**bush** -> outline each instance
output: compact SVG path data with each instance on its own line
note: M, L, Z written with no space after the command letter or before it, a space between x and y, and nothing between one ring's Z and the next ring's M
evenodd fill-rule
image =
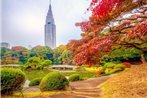
M112 70L114 69L111 68L106 68L105 73L106 74L112 74Z
M105 63L103 67L104 69L109 68L113 68L116 64L112 62L107 62L109 63Z
M52 64L52 61L50 60L44 60L41 64L42 67L44 67L48 66Z
M43 78L36 78L32 80L31 80L29 84L29 86L35 86L39 85L42 79Z
M113 67L115 68L121 68L123 70L126 68L125 65L121 64L117 64L117 65Z
M18 91L21 90L23 85L25 81L25 75L22 71L18 69L8 68L2 68L0 69L1 71L1 75L0 73L1 77L1 93L5 95L6 94L13 94L14 91Z
M82 80L79 74L73 74L71 75L70 75L68 80L71 81L75 81Z
M38 86L40 86L40 90L43 91L59 90L61 90L66 88L66 85L67 87L69 83L65 76L58 72L51 72L47 74L41 81L40 85Z
M122 64L118 64L111 62L107 62L109 63L105 63L104 66L100 66L98 71L95 73L98 75L105 73L106 74L112 74L117 72L122 71L126 68L126 66Z
M132 65L128 62L123 62L122 64L126 66L128 68L132 67L130 66Z
M26 65L26 69L31 68L32 69L36 69L40 68L41 63L41 59L38 57L32 57L30 58L29 58L26 64L24 65Z
M101 69L101 70L96 71L96 75L99 75L104 73L104 70Z
M100 69L97 67L89 67L84 69L86 69L86 71L91 72L95 72Z

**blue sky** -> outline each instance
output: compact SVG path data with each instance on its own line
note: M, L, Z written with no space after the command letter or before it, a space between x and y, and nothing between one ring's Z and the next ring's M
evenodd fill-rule
M33 46L38 45L44 45L44 28L45 20L49 6L49 0L2 0L2 41L7 42L11 44L11 46L18 45L26 46L27 47L29 45ZM83 13L85 12L87 7L88 7L91 0L52 0L52 8L55 21L57 28L57 45L64 44L66 44L69 40L73 39L77 39L80 38L80 32L81 34L80 28L76 27L75 28L75 23L81 21L86 20L88 16L88 15Z

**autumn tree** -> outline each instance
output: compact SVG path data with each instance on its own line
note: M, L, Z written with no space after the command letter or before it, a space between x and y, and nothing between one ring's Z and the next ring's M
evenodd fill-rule
M22 46L14 46L16 47L12 47L11 52L12 50L12 56L13 58L17 58L19 61L19 62L23 64L26 63L27 59L29 58L30 52L28 49Z
M69 48L72 52L74 56L74 63L78 65L85 64L87 64L92 65L98 63L100 59L103 54L111 51L113 47L113 46L118 45L129 47L133 47L142 51L142 62L146 62L145 61L143 54L147 51L147 27L146 29L147 23L147 1L145 0L92 0L92 1L89 8L88 7L88 11L92 11L92 15L90 16L88 21L80 22L81 23L76 23L76 26L80 26L82 31L86 33L82 34L82 39L81 39L77 41L73 44L73 42L70 42ZM79 45L78 41L83 42L85 42ZM73 47L74 45L78 45L77 48Z
M54 49L54 63L57 64L71 64L72 62L72 57L69 50L68 51L67 46L63 45L61 45L57 47Z
M3 47L1 49L0 47L1 53L0 51L1 60L1 64L18 64L19 63L19 59L17 57L13 57L12 55L13 51L12 53L11 49Z

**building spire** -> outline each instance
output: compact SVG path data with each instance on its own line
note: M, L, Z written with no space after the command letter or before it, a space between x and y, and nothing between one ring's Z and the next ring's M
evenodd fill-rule
M54 25L54 19L52 10L51 1L52 0L49 0L49 8L46 18L46 23L53 23Z
M51 0L50 0L49 9L50 11L51 9Z
M51 4L51 0L50 1L50 6Z
M49 8L47 16L48 21L50 19L53 19L54 22L53 16L51 3L51 0L49 0L49 4L50 2L49 7Z

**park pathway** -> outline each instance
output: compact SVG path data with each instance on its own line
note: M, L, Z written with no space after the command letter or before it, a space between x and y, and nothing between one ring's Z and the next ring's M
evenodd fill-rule
M43 96L39 95L41 96L31 97L32 98L99 98L101 91L101 90L98 86L102 83L104 82L112 76L112 75L110 76L104 76L100 77L92 78L86 80L73 82L70 82L69 92L66 92L58 94L46 96ZM25 92L33 92L40 91L40 90L38 86L34 86L36 87L29 87L24 89Z
M111 77L109 76L105 76L101 77L93 78L87 80L81 81L71 82L70 84L71 88L71 92L69 93L63 93L55 95L50 96L50 98L98 98L101 92L101 90L102 89L98 88L98 84L99 85L104 82Z

